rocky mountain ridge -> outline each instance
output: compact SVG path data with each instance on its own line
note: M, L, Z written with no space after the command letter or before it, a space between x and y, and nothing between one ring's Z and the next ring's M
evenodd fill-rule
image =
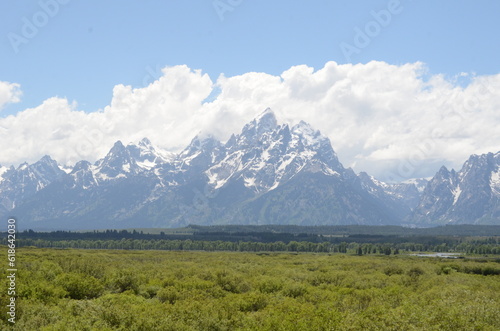
M24 164L16 168L0 168L0 214L18 217L21 227L37 229L76 229L150 227L173 227L191 224L288 224L315 225L356 224L409 224L421 226L444 223L475 223L489 217L498 223L498 193L500 189L498 178L498 154L470 159L459 174L442 168L423 190L426 181L393 184L383 183L365 173L357 174L342 165L332 147L329 139L303 121L293 126L278 123L271 109L267 109L244 127L239 134L233 134L225 144L211 137L195 137L185 149L175 155L156 147L146 138L135 144L124 145L117 141L106 156L92 164L84 160L65 170L47 155L32 165ZM466 212L471 205L492 210L490 214Z

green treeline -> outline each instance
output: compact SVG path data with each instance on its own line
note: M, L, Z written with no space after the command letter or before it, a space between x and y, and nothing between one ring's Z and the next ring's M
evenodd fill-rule
M201 226L192 225L182 229L166 229L158 233L145 233L141 230L114 230L79 232L64 231L44 232L37 232L30 230L17 233L16 245L20 247L32 246L43 248L121 249L136 250L188 250L211 251L268 252L303 252L326 253L344 253L362 255L376 254L391 255L408 252L434 252L491 255L500 255L500 236L494 236L494 228L487 228L493 231L492 236L476 236L484 231L484 227L470 226L457 226L443 227L437 232L442 234L446 230L449 235L427 235L428 229L408 229L400 227L377 227L355 226L320 227L278 226ZM424 230L421 235L395 234L399 231L413 231ZM4 232L0 237L0 244L7 245L7 236ZM464 229L475 235L466 235ZM370 229L373 233L366 233Z
M22 237L16 241L19 247L33 246L43 248L67 248L100 249L152 250L184 250L217 251L262 252L304 252L327 253L347 253L360 255L379 254L389 255L407 252L449 252L469 254L489 254L496 255L500 254L500 238L496 237L482 238L464 238L453 240L448 240L437 237L424 243L406 242L382 242L378 243L362 242L363 237L356 237L357 241L349 242L343 241L339 243L329 241L317 242L302 241L276 242L240 241L226 241L216 240L212 241L187 239L183 240L153 239L133 239L129 238L96 240L92 239L59 240L43 239L31 239ZM6 245L8 241L4 238L0 240L0 244Z

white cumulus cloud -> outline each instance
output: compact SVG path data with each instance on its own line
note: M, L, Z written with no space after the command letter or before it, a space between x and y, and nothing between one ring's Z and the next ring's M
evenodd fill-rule
M19 102L22 93L19 84L6 82L4 81L0 81L0 110L2 110L6 104Z
M278 76L253 72L231 77L220 76L214 81L207 75L184 66L166 67L159 79L142 88L120 85L115 86L111 104L98 112L86 113L78 110L78 105L59 98L48 99L40 106L0 119L0 163L4 165L35 161L45 154L49 154L61 163L74 163L81 159L93 161L105 155L116 139L126 143L147 137L159 146L172 151L181 150L198 133L211 134L222 140L240 131L242 126L268 107L274 109L279 121L294 124L303 119L329 137L342 163L359 171L366 171L384 180L399 180L407 178L432 176L442 164L458 168L472 153L497 152L500 148L500 112L500 74L487 76L471 76L469 84L464 87L439 75L429 75L423 63L396 65L373 61L366 64L346 65L329 62L319 70L304 65L294 66ZM220 90L220 94L210 102L204 102L214 89ZM15 97L3 98L0 83L0 108L3 100L15 101Z

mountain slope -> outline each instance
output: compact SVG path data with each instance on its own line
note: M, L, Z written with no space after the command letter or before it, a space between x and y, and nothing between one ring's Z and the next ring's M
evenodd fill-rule
M21 165L16 169L14 167L6 168L1 168L0 179L0 207L6 212L11 210L28 198L47 187L53 182L61 178L66 174L50 156L45 156L37 162L31 165L25 163Z
M499 173L500 159L500 151L495 154L491 153L480 155L472 155L464 164L462 168L458 173L453 170L449 171L446 167L442 167L429 183L423 193L420 203L414 211L408 218L408 222L416 224L469 224L473 223L480 224L497 224L500 219L500 177Z

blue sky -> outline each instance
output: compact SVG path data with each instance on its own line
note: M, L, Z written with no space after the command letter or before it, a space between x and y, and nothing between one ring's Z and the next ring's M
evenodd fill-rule
M200 94L191 102L200 103L212 89L226 83L226 96L237 87L268 86L267 93L273 83L268 76L250 76L251 72L264 73L284 80L282 74L294 67L304 65L317 71L330 62L338 64L362 64L362 70L331 66L331 72L342 71L346 82L367 80L363 76L395 75L403 80L417 72L419 76L404 86L424 85L428 79L436 98L424 94L412 95L428 107L430 100L447 100L446 93L458 93L462 105L472 98L483 113L475 115L477 128L486 123L500 124L493 110L497 106L496 79L499 72L500 1L418 1L414 0L336 1L191 0L187 1L133 0L110 1L80 0L41 0L37 1L3 1L0 5L0 80L18 92L16 96L0 93L0 130L29 132L23 118L40 118L39 133L22 137L32 148L16 155L0 155L0 164L17 164L23 160L34 161L43 153L52 154L50 140L37 147L36 143L47 132L65 132L63 127L56 127L47 110L35 116L21 115L22 110L38 107L70 112L73 120L79 116L78 110L88 113L103 111L115 100L131 102L136 107L157 111L154 104L135 104L125 90L113 90L121 84L137 89L144 88L166 75L161 68L185 65L191 70L201 70L200 76L191 80L200 84ZM399 107L399 101L384 106L370 98L341 104L336 109L364 105L348 123L371 126L374 131L356 143L347 143L354 138L320 119L330 116L344 118L333 108L322 113L312 111L303 116L330 137L345 165L379 174L382 168L399 158L412 158L403 151L423 139L410 128L398 128L402 141L408 141L407 145L397 146L385 140L392 133L384 127L384 116L357 116L373 109ZM455 132L451 123L445 138L455 144L441 158L430 152L420 168L424 170L403 176L429 176L442 164L457 167L468 154L489 151L499 145L496 135L487 142L474 130L469 134ZM262 103L263 98L252 100L253 106L236 110L228 118L242 117L227 124L227 132L218 128L210 129L222 139L272 102ZM193 118L182 132L173 133L180 145L156 140L166 148L179 148L198 127L197 109L182 115ZM78 155L94 159L102 155L113 139L134 140L135 136L111 133L98 152ZM283 120L299 121L300 111L287 110L285 101L276 103L278 117ZM289 74L289 81L298 86L313 76L302 69ZM192 76L175 69L168 76L183 81ZM51 97L67 100L67 105L56 102L42 106ZM465 88L473 79L476 85L461 95L456 87ZM228 104L221 101L212 105L227 113ZM431 115L447 107L440 101L431 105L437 109ZM374 159L385 159L378 168L369 168ZM403 114L395 115L392 108L388 110L387 121ZM465 126L469 120L462 111L460 123ZM119 107L110 107L108 117L117 112ZM219 79L221 74L232 79L225 83ZM176 122L170 114L160 120ZM58 154L62 160L66 151L61 147ZM66 142L65 148L72 148L70 140L57 140ZM206 82L201 75L210 75L211 82ZM371 61L381 61L377 66L367 65ZM397 83L391 82L386 89L397 87ZM485 83L481 77L496 77ZM302 83L294 81L300 76L305 79ZM488 92L478 95L485 85ZM144 128L141 133L155 136ZM321 107L322 103L303 106ZM420 116L415 109L412 119ZM176 112L185 105L176 105ZM394 100L407 97L402 94ZM421 63L410 68L404 66ZM75 162L67 159L60 162Z
M8 105L0 115L4 116L28 107L34 107L49 97L58 96L78 101L82 109L92 112L110 103L112 86L121 83L139 87L152 76L160 76L159 67L185 64L194 69L200 69L216 79L220 73L231 76L253 71L279 74L294 65L304 64L320 69L327 61L348 62L339 46L343 41L352 45L356 27L363 29L372 18L370 12L387 9L389 1L276 1L246 0L222 1L234 10L223 12L221 21L212 0L169 1L95 1L67 0L68 4L59 4L58 13L48 21L28 43L20 45L16 54L7 35L12 32L22 36L23 17L30 19L41 10L40 1L4 1L0 6L0 79L21 84L23 95L22 102ZM353 63L364 63L374 60L397 64L419 61L426 63L431 72L453 75L463 72L475 72L479 74L496 74L499 70L500 41L498 34L500 30L500 1L408 1L400 0L401 13L393 15L390 25L382 29L361 52L350 57Z

